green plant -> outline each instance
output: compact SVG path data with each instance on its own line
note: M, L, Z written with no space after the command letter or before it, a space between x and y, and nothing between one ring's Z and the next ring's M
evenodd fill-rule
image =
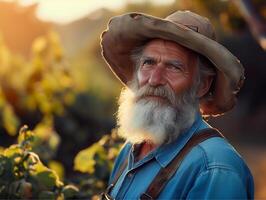
M114 161L117 156L122 145L124 141L117 135L117 131L114 129L110 135L103 136L100 140L89 147L79 152L76 156L74 160L74 169L85 174L79 181L80 195L90 197L90 198L97 197L97 194L101 193L106 188L110 173L113 166Z
M54 199L58 200L63 199L71 199L75 197L78 193L78 189L73 185L65 185L59 178L56 172L50 169L43 164L39 158L37 154L32 151L32 145L36 139L36 137L33 132L28 130L29 129L25 126L20 129L18 139L18 143L14 144L7 148L3 149L0 154L0 198L3 199Z

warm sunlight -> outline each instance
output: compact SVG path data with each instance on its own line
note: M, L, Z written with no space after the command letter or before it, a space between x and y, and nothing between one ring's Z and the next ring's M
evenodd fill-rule
M25 5L30 5L35 3L39 3L37 10L37 16L41 19L45 21L51 21L59 23L67 23L75 20L95 10L100 8L104 8L115 9L121 7L125 4L129 2L144 2L144 0L111 0L113 1L107 0L96 1L88 0L33 0L17 0L20 4ZM153 3L160 4L169 4L175 0L154 0ZM1 0L4 1L16 1L14 0Z
M265 91L266 85L266 0L0 0L0 199L66 199L146 199L148 195L154 199L208 198L213 199L266 199L266 95ZM158 181L162 183L156 194L149 193ZM164 177L166 170L171 170L172 177ZM142 53L151 57L143 59Z

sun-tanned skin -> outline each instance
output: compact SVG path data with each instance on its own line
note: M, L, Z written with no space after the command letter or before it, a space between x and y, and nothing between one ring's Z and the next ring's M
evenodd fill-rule
M189 89L197 78L198 72L197 57L195 53L188 49L176 43L170 41L159 39L154 39L149 42L145 47L142 54L139 69L137 74L140 88L148 84L154 87L169 85L176 95L182 94L185 91ZM142 144L138 159L142 158L151 151L157 147L149 141ZM202 96L209 88L212 79L206 78L206 81L202 81L202 83L198 90L198 97ZM165 101L164 97L156 96L149 96L144 98L149 98L150 100Z
M156 39L151 41L146 45L141 58L140 67L138 71L138 78L140 87L148 84L155 87L160 85L164 85L168 84L175 93L177 94L181 93L189 88L192 84L197 72L196 58L195 54L193 57L191 51L173 42L168 41L159 39Z

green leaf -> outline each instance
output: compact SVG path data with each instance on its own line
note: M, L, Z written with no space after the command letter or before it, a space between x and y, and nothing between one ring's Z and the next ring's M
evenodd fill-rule
M100 155L101 158L106 158L106 154L105 149L98 143L96 143L91 146L90 147L83 150L78 153L74 160L74 169L81 172L90 174L94 173L96 164L95 157L96 155Z
M14 179L13 168L13 166L10 158L8 158L2 155L0 155L0 180L4 182L6 182L10 181Z
M8 188L8 194L18 196L18 192L20 185L20 181L13 181L15 182L11 182L10 186Z
M3 155L5 148L1 146L0 147L0 155Z
M68 199L70 198L72 199L78 194L79 190L78 188L73 185L67 185L63 188L62 193L64 194L64 198Z
M11 193L9 194L15 194L23 199L28 199L32 197L32 184L26 181L24 180L26 179L21 179L21 180L13 182L11 185L11 191L10 189Z
M31 147L33 142L35 138L35 136L33 132L29 130L28 131L28 127L29 126L25 125L20 129L18 139L18 143L25 149L31 150Z
M63 184L59 179L58 175L52 170L46 167L40 162L39 162L33 166L33 171L31 172L32 176L36 179L39 184L40 185L48 190L52 190L55 187L59 187L63 186Z
M44 171L36 174L36 178L37 178L39 182L46 186L46 187L48 190L52 190L54 186L55 188L56 184L56 178L52 172L48 170L46 171Z
M63 180L64 179L64 175L65 171L64 170L64 166L59 162L52 160L53 161L49 161L48 166L48 167L56 172L60 180Z
M14 112L12 107L7 105L6 105L3 110L2 117L3 115L3 125L4 127L11 136L12 136L16 135L18 126L19 126L19 120Z
M18 156L22 156L23 154L23 150L17 145L11 145L10 147L4 150L4 156L9 157L13 157L13 158Z

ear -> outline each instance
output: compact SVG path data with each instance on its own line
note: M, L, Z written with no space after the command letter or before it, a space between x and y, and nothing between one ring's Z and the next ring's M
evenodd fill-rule
M197 92L197 97L200 98L204 96L209 90L211 86L213 80L213 76L208 76L204 77L204 79L202 79Z

